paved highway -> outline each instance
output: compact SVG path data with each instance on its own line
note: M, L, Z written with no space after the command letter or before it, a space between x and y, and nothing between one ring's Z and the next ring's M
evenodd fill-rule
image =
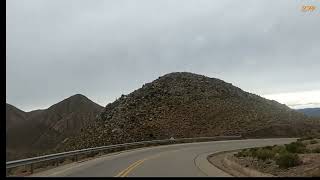
M239 149L251 147L256 147L269 145L290 143L297 139L292 138L282 138L278 139L258 139L238 140L220 141L196 143L191 143L171 145L142 148L118 153L114 153L90 160L82 162L76 162L31 175L41 177L45 176L49 177L53 176L58 177L108 177L112 176L119 177L133 177L137 176L141 177L145 176L160 177L187 177L189 176L196 177L215 176L226 177L230 175L215 167L207 161L207 156L210 154L223 151Z

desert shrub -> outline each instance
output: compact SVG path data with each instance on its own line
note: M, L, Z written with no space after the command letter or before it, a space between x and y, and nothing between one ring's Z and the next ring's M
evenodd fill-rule
M282 153L284 154L280 154L280 155L276 160L276 164L281 168L287 168L296 166L300 164L301 164L301 160L300 160L298 155L295 153Z
M314 149L313 148L312 153L320 153L320 148L319 147Z
M306 146L301 142L293 142L289 144L286 144L285 146L286 150L291 153L302 153L306 152Z
M273 146L264 146L266 147L262 147L262 149L272 150Z
M234 155L234 156L239 157L243 157L243 150L240 151L235 154Z
M241 152L239 152L233 155L236 157L244 157L243 153Z
M314 144L318 143L317 140L312 140L311 139L310 144Z
M272 151L276 153L280 153L278 154L283 153L287 152L286 148L284 147L286 146L276 146L274 147L273 147Z
M258 149L255 154L255 157L258 159L260 159L264 161L268 159L273 159L275 155L275 154L272 150L261 148L262 149Z
M261 148L250 148L249 151L249 155L253 157L256 157L257 155L257 151Z
M248 149L244 149L242 150L236 154L234 155L237 157L246 157L251 156L251 154L249 150Z

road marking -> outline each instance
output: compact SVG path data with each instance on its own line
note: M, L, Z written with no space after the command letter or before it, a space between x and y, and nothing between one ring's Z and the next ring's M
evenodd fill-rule
M134 169L144 162L146 159L141 160L139 163L136 164L123 174L121 177L125 177Z
M210 148L220 144L221 143L225 143L229 144L235 142L241 143L242 142L247 142L252 143L252 141L265 141L276 140L276 142L286 140L295 140L298 138L280 138L276 139L274 138L270 138L268 139L246 139L240 140L218 141L204 142L190 143L176 144L170 145L166 145L147 147L140 148L117 152L104 155L88 161L79 163L79 164L74 166L74 164L68 164L56 167L52 169L47 170L30 175L30 177L47 176L51 176L59 174L60 174L61 177L63 175L59 173L62 173L71 174L75 172L66 172L73 169L79 170L80 167L85 166L85 168L104 161L109 160L115 160L123 155L131 155L138 152L149 152L152 150L161 150L165 151L163 152L162 153L169 152L171 151L166 151L169 147L175 148L179 147L178 148L183 151L190 149L201 149L204 147L208 148L208 147L204 145L209 145ZM154 158L161 155L161 153L153 156L151 157ZM51 172L53 171L57 171L58 169L58 172Z
M178 150L171 150L173 151L169 151L161 152L152 156L150 156L146 158L139 160L135 162L125 169L116 175L115 177L125 177L134 169L143 163L144 161L156 158L164 154L175 152L180 151Z
M141 159L143 160L139 160L135 162L125 169L116 175L115 177L124 177L125 174L129 174L127 173L130 172L132 168L136 167L138 165L142 163L140 162L142 162L146 159Z
M86 165L94 163L98 163L101 161L108 159L112 159L119 156L123 155L123 153L133 153L137 151L142 151L150 149L153 147L143 147L145 148L141 148L128 150L103 155L100 157L91 159L87 161L79 161L64 165L53 168L48 170L49 172L52 170L57 170L59 171L48 173L50 174L44 174L48 172L45 171L39 172L32 175L29 177L36 177L45 175L46 176L53 176L64 173L69 170L80 167ZM160 153L155 156L152 156L150 159L155 157L162 153ZM161 147L157 147L155 148L159 148ZM63 166L67 166L68 167L65 167ZM167 151L170 152L172 151ZM163 148L162 146L161 148Z

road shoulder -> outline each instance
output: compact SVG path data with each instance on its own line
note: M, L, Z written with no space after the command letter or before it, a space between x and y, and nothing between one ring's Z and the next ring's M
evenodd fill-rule
M210 153L206 153L198 155L194 160L195 166L202 172L206 175L210 177L232 177L232 175L216 167L211 163L209 162L207 158L212 152Z

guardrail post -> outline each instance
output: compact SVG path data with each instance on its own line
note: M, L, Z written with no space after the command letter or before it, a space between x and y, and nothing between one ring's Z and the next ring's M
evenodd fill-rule
M75 155L75 160L77 163L78 159L78 155Z
M33 174L34 170L33 164L30 164L30 173Z

